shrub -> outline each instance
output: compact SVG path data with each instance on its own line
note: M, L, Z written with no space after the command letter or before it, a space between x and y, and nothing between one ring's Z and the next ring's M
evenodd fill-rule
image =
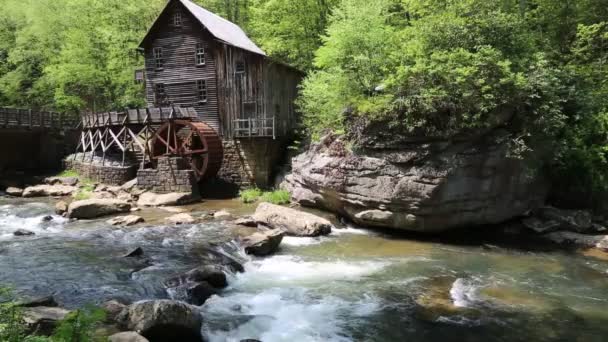
M240 197L242 202L245 203L253 203L257 201L262 195L263 194L261 190L257 188L250 188L252 189L247 189L240 192Z
M288 191L284 190L275 190L277 191L269 192L265 192L262 196L262 201L267 202L279 205L289 204L291 201L291 195Z

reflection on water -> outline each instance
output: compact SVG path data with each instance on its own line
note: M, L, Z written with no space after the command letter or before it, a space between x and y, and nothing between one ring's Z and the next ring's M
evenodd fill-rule
M246 261L246 273L230 276L230 287L219 296L213 297L201 308L205 316L204 334L209 341L238 341L251 337L267 342L280 341L603 341L608 334L608 262L603 254L575 255L559 251L532 252L506 247L493 248L407 240L369 231L352 229L337 230L328 237L314 238L286 238L278 255L261 259L247 259L230 241L237 232L229 223L212 221L202 224L176 227L163 225L166 212L154 211L141 213L148 216L148 223L134 228L109 227L103 220L70 223L58 217L49 222L42 222L43 217L53 212L51 203L24 202L0 202L0 283L13 285L21 293L32 295L55 293L60 301L71 307L118 297L132 300L167 297L160 282L173 274L190 269L217 257L217 249ZM230 207L233 212L248 213L252 207L241 207L236 201L208 203L187 208L194 213ZM125 251L140 245L145 250L146 260L123 259ZM21 228L28 229L38 234L33 237L14 237L11 232Z

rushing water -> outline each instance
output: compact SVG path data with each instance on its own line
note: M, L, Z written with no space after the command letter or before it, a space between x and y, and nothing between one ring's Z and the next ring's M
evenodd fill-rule
M177 227L162 225L163 212L143 212L150 223L134 228L113 228L101 220L71 223L57 216L49 223L41 219L52 212L52 203L26 201L14 202L4 199L0 202L0 284L12 285L19 293L31 296L53 294L69 308L116 298L131 300L168 297L160 282L168 277L226 253L245 262L246 272L230 276L230 286L221 295L211 298L201 309L205 318L203 332L208 341L238 341L252 337L267 342L280 341L604 341L608 335L608 262L598 258L549 250L532 252L510 247L470 245L415 241L365 230L350 228L337 230L326 238L285 238L279 254L266 258L247 258L231 241L236 229L224 221ZM229 207L233 211L246 212L252 208L241 208L234 202L212 202L193 207L193 211ZM128 250L138 246L145 249L146 261L134 261L122 257ZM32 237L14 237L11 232L22 227L37 233Z

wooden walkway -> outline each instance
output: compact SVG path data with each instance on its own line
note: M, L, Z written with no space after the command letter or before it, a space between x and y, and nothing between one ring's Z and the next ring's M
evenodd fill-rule
M82 115L82 129L91 129L103 127L122 126L155 125L159 125L173 119L188 120L193 120L197 118L197 114L194 108L167 107L161 108L130 109L119 112L91 113Z
M78 129L80 121L77 116L71 116L63 113L43 111L34 111L25 109L7 108L0 107L0 129L25 129L32 130L36 129L41 130L71 130Z

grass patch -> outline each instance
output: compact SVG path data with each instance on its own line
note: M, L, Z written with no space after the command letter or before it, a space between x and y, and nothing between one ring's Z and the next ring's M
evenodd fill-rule
M79 178L80 176L78 172L72 169L66 169L68 170L64 170L55 176L59 177L74 177Z
M291 195L288 191L284 190L275 190L277 191L268 192L264 192L262 196L261 197L262 201L267 202L274 204L280 205L289 204L291 201Z
M240 198L243 203L253 203L257 201L263 194L263 193L260 189L254 188L250 188L252 189L247 189L240 192L239 194Z
M274 204L281 205L290 203L291 195L288 191L284 190L279 190L267 192L263 192L262 190L255 188L240 191L240 198L243 203L254 203L260 200Z

